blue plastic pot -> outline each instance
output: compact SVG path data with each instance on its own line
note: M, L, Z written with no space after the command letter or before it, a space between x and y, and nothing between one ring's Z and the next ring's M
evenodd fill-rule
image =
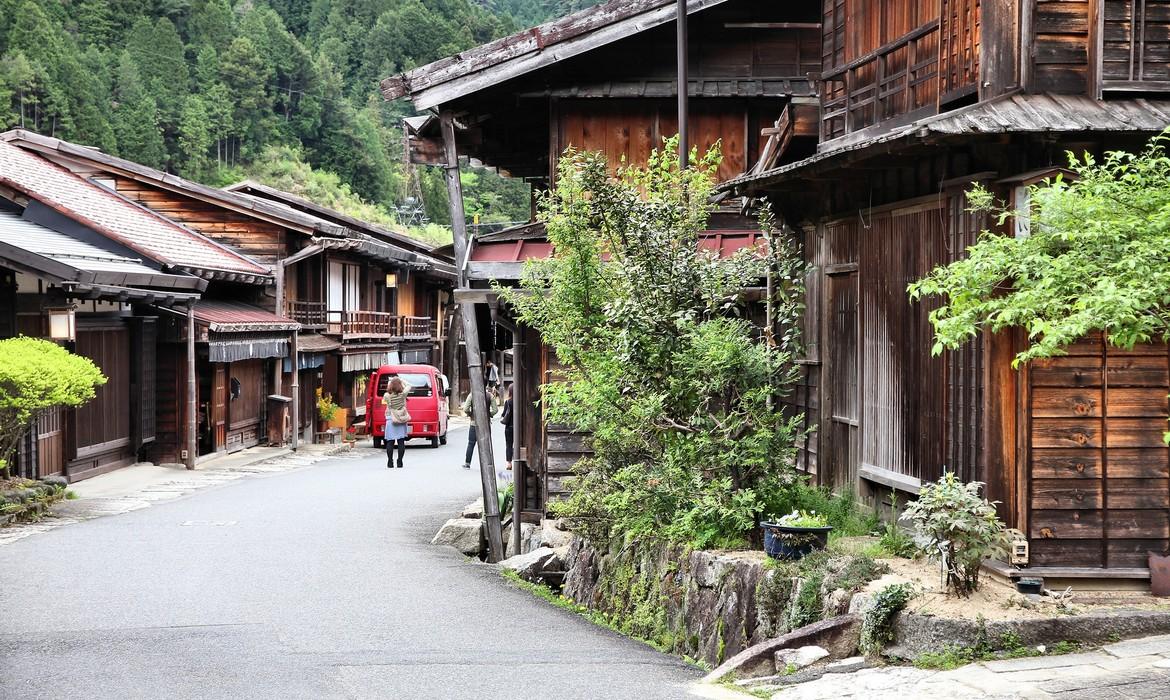
M764 534L764 549L768 556L775 559L790 560L799 560L811 552L824 549L827 545L828 534L834 528L830 526L820 527L793 527L766 522L760 524Z

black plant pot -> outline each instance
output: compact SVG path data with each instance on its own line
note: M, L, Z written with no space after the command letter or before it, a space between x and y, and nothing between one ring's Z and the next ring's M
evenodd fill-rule
M764 534L764 549L770 558L785 560L798 560L810 553L817 550L823 550L827 545L828 535L833 528L829 526L821 527L795 527L766 522L761 524Z

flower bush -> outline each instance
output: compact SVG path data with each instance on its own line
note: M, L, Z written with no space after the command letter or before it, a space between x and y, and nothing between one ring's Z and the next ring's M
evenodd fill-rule
M338 408L331 395L323 393L322 388L316 388L316 403L318 418L321 422L328 423L335 418Z

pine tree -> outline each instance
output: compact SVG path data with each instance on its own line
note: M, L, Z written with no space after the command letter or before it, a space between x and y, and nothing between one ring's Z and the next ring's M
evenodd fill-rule
M118 63L115 85L115 107L113 115L113 128L120 156L155 168L165 167L166 152L158 117L158 108L153 97L147 92L137 68L137 63L128 52L123 52Z
M222 81L228 89L234 109L232 116L235 134L248 146L261 146L266 128L270 125L271 116L268 86L272 78L271 68L258 51L254 43L248 37L236 37L220 60L220 73Z
M232 11L228 0L195 0L187 26L189 43L194 46L212 46L218 53L226 50L234 36Z
M4 128L19 127L24 128L27 109L36 101L36 75L32 65L21 51L13 51L0 58L0 105L6 110L0 117L0 124Z
M179 172L190 179L201 180L207 173L208 159L207 155L212 141L212 134L208 112L202 99L197 95L191 95L187 99L181 112L178 129L178 143L180 154L180 163Z

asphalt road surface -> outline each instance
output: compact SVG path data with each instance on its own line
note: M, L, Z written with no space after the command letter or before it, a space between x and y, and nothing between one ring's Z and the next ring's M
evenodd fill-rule
M530 698L544 700L611 698L685 698L699 670L548 604L508 584L493 570L428 542L439 525L479 493L478 472L461 469L466 428L452 432L449 444L436 450L423 445L407 449L406 469L386 469L381 455L331 459L301 470L240 480L141 510L62 527L0 547L0 698L288 699L297 698Z

